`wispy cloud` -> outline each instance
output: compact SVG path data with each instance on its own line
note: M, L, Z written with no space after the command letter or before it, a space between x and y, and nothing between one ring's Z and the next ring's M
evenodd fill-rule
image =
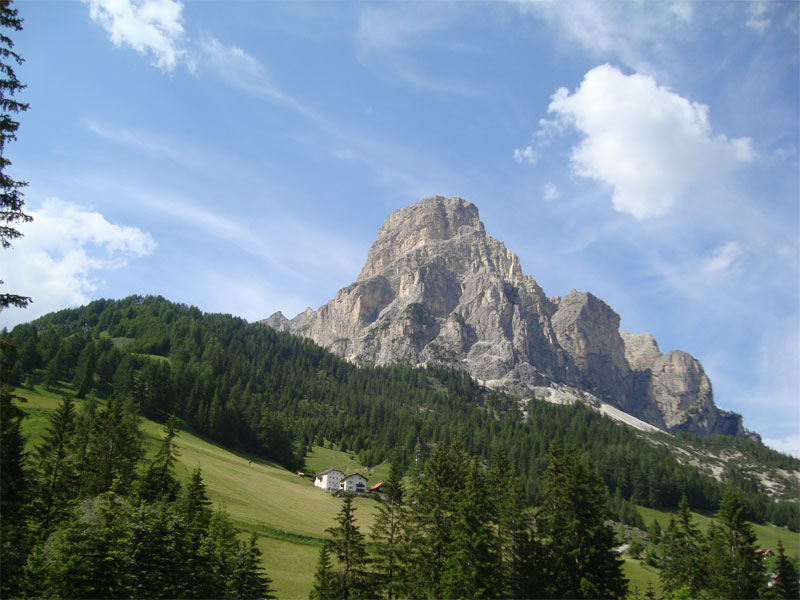
M6 326L30 320L49 312L87 302L102 283L102 273L125 267L131 259L152 254L157 245L149 234L137 228L111 223L100 213L90 208L55 198L46 199L41 208L29 211L35 220L33 226L19 226L25 236L16 242L14 250L4 260L4 279L8 288L33 298L33 302L26 310L8 309L0 313L0 322Z
M561 194L557 188L553 183L549 182L544 185L543 192L543 199L547 202L552 202L560 198Z
M173 143L161 136L143 131L126 129L110 126L91 119L86 121L86 126L89 131L100 138L122 145L138 149L145 152L167 157L178 162L184 162L185 154L176 149Z
M421 65L422 61L416 53L421 48L437 44L440 33L454 25L453 14L445 3L414 4L412 9L402 5L369 7L361 13L355 39L358 61L384 75L389 75L413 88L428 91L466 96L476 96L482 93L475 86L456 80L444 73L431 74ZM462 53L466 48L462 45L449 48Z
M128 45L141 55L151 56L155 65L165 71L172 72L185 52L183 45L186 40L182 20L183 3L173 0L82 0L89 4L91 18L109 33L112 43L117 46Z
M586 50L603 59L613 58L641 72L652 72L649 57L654 51L658 52L661 42L683 27L692 22L694 14L692 4L685 0L670 2L624 2L596 0L576 0L569 2L557 0L511 0L525 14L534 15L546 21L570 43L576 42Z
M727 272L734 266L736 262L743 254L743 250L740 244L736 242L729 241L719 246L712 251L711 255L703 260L701 269L704 273L713 275Z
M749 3L747 12L746 25L761 34L765 33L771 24L771 19L770 15L774 2L770 2L766 0L756 0Z
M280 90L269 73L264 63L237 46L226 45L213 37L200 44L200 61L198 65L199 71L207 70L229 85L257 97L280 104L308 118L317 119L317 115L297 100Z
M513 155L515 161L520 164L525 163L535 165L538 160L538 156L532 145L529 145L521 149L515 149Z
M553 96L548 110L583 135L583 141L572 149L571 161L575 174L605 183L612 188L614 209L642 219L664 215L677 204L685 187L697 181L711 179L740 163L754 160L750 138L727 139L725 135L713 135L709 117L709 107L697 102L692 102L657 84L653 78L638 74L626 75L616 68L606 64L588 71L578 89L572 94L565 88L559 89Z

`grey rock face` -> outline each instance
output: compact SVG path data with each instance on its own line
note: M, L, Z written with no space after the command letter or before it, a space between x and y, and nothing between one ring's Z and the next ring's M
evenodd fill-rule
M654 426L669 430L680 429L701 433L739 433L742 418L719 411L713 404L711 386L699 362L681 351L661 355L652 336L619 332L619 317L608 305L591 294L573 291L565 297L549 299L531 277L523 275L518 257L486 233L475 206L460 198L432 197L392 213L381 228L356 281L315 312L309 309L289 321L279 312L262 322L272 327L308 337L324 347L358 364L435 363L462 369L486 385L504 387L533 396L547 386L586 392Z
M651 421L660 420L659 427L671 431L685 431L698 434L712 433L753 437L744 431L739 415L720 410L714 404L711 383L700 362L684 351L671 351L666 354L660 352L654 338L649 334L635 334L621 332L625 347L625 355L640 385L639 394L647 399L639 403L651 410Z

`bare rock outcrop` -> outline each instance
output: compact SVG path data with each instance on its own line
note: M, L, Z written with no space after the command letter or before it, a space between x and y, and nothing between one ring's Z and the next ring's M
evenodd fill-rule
M476 206L460 198L432 197L392 213L379 230L359 277L316 312L309 309L289 321L279 312L262 322L272 327L304 336L357 364L436 363L462 369L486 385L504 387L530 397L542 396L542 388L575 389L574 397L592 397L662 429L738 434L742 419L714 407L711 385L699 362L684 352L661 354L652 336L619 332L620 318L608 305L590 293L573 291L563 298L549 298L532 278L523 274L518 257L486 233Z

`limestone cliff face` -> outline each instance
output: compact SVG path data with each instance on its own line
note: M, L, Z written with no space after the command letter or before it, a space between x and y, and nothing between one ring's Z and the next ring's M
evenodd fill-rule
M524 394L549 386L586 392L640 419L666 430L683 429L699 433L733 433L741 417L721 412L713 404L711 386L699 362L681 351L662 355L651 336L619 333L619 317L608 305L591 294L574 291L560 299L548 299L537 283L523 273L517 256L486 233L475 206L460 198L432 197L391 214L381 228L356 281L338 292L335 298L315 312L310 309L288 321L280 312L263 321L269 326L311 338L322 346L358 364L437 363L463 369L487 385L508 387Z
M649 334L633 334L621 331L621 336L624 341L626 359L634 370L634 375L641 382L639 404L648 408L652 414L648 422L659 420L658 426L669 431L685 431L698 434L713 433L741 436L753 434L745 434L739 415L720 410L714 404L711 383L700 362L686 352L673 350L664 355L660 352L654 338Z

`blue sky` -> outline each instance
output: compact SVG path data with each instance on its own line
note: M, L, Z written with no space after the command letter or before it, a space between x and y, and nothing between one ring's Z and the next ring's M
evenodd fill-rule
M0 312L0 325L11 326L51 311L105 297L151 294L256 321L280 310L290 317L309 306L317 308L354 280L386 215L431 195L461 196L477 204L488 232L519 255L523 269L552 296L574 289L596 293L621 315L623 330L654 333L662 351L684 349L700 359L713 382L717 405L743 414L746 427L760 432L771 446L800 455L800 264L798 47L800 7L796 2L257 2L178 2L174 0L91 0L84 2L20 2L24 30L12 36L26 63L18 71L31 110L21 116L19 139L7 148L12 176L27 180L26 207L36 220L21 230L27 236L1 255L5 289L34 297L29 309Z

